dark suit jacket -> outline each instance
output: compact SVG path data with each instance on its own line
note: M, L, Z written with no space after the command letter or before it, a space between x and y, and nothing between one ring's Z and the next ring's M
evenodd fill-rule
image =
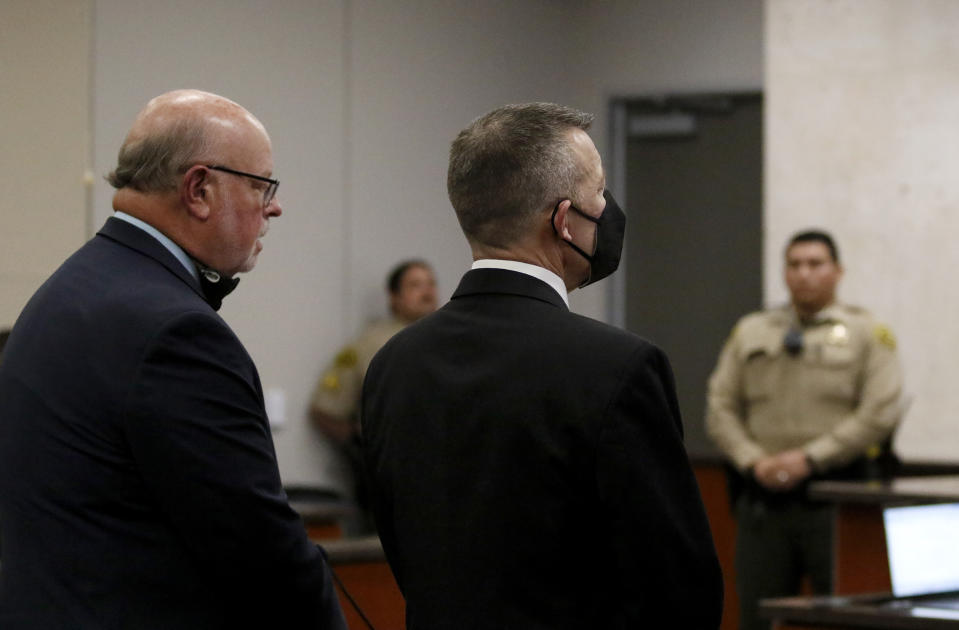
M499 630L643 628L705 629L719 626L722 603L722 580L703 506L682 442L682 429L671 371L664 353L639 337L570 312L553 289L536 278L506 270L468 271L447 306L395 336L373 360L364 385L362 422L376 518L387 557L406 599L409 630L490 628Z
M199 285L159 242L136 227L112 217L96 236L63 264L29 301L16 324L0 366L0 522L4 547L0 576L0 626L3 630L62 628L345 628L321 551L308 540L298 515L289 507L280 479L257 371L239 339L203 298Z

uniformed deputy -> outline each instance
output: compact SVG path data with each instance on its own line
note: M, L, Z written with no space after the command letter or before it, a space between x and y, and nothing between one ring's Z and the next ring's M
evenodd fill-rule
M431 266L423 260L407 260L396 265L388 274L386 286L388 292L391 317L372 323L357 337L339 351L323 373L315 388L310 407L310 416L315 425L344 450L353 466L357 483L357 501L363 508L365 499L361 482L358 436L358 419L359 403L364 377L369 364L376 352L395 334L409 324L436 310L437 306L436 282Z
M736 566L742 630L770 627L756 615L760 598L798 594L801 577L808 576L815 593L832 592L833 512L829 506L807 500L804 488L811 478L861 478L879 463L879 456L892 456L884 449L901 416L901 377L893 333L863 309L835 303L835 291L842 272L834 240L825 232L809 231L796 234L787 245L785 255L785 280L791 295L790 305L747 315L739 321L725 345L709 382L706 430L738 473L733 488L737 525Z

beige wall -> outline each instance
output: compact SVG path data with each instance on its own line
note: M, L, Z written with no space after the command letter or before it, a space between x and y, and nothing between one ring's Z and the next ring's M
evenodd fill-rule
M348 331L341 298L348 293L344 243L349 217L346 155L349 132L345 129L347 29L344 3L289 0L267 3L256 0L165 0L96 0L95 33L95 172L106 173L115 165L116 152L136 113L152 96L174 88L195 87L226 95L253 111L269 130L274 148L274 173L282 181L277 193L285 212L272 222L256 270L244 276L238 288L225 302L220 314L232 325L256 361L264 388L284 393L286 423L274 433L284 482L344 485L342 467L336 453L305 421L307 398L322 361ZM112 189L102 180L97 183L94 206L97 228L111 212Z
M255 356L265 388L284 391L287 423L274 433L285 482L346 485L338 455L305 422L308 395L325 362L365 321L386 311L381 288L385 269L402 256L424 256L436 264L444 300L469 264L469 253L445 196L445 169L449 141L470 119L504 102L553 99L597 113L593 136L605 158L609 155L607 106L610 96L763 88L763 0L656 0L599 2L427 0L384 2L380 0L279 0L268 5L257 0L167 0L91 0L87 2L17 2L16 15L30 16L14 44L4 37L0 63L32 50L34 63L13 70L34 96L27 105L3 92L4 120L39 120L16 125L17 156L36 150L32 127L51 129L46 148L7 187L23 178L34 182L4 216L33 216L47 208L52 213L17 230L22 234L43 234L43 245L9 237L4 247L4 283L9 271L22 280L21 298L5 299L11 320L35 285L109 216L111 191L102 180L134 115L150 96L189 85L225 94L253 110L271 131L284 215L274 223L256 271L246 277L221 311ZM573 309L591 316L605 318L608 281L572 294ZM82 176L89 153L96 182L88 221L84 221ZM43 115L35 111L41 95L68 114ZM61 185L72 202L44 200L51 187ZM42 167L75 152L77 164L57 162L55 173ZM23 264L37 254L46 262Z
M87 189L84 178L90 162L90 19L92 2L53 0L5 0L0 7L0 105L0 210L3 228L0 232L0 327L10 327L28 298L45 278L85 239L87 220Z
M576 51L567 75L575 78L576 89L567 98L579 99L572 104L597 114L592 134L609 170L616 148L610 142L609 100L615 97L646 96L717 91L761 91L763 86L763 0L595 0L588 2L574 2L575 10L568 33L570 48ZM625 291L625 269L621 269L611 279L572 294L570 303L574 309L589 316L622 324L625 320L620 311L625 308L623 299L614 293ZM610 186L619 193L624 207L629 212L629 201L616 187L624 184L614 171L609 176ZM686 418L686 422L702 422L701 418Z
M0 185L4 230L0 234L0 326L10 325L35 287L110 214L110 190L102 180L137 109L151 96L173 87L196 86L230 95L260 116L272 133L285 215L272 227L261 262L223 309L258 361L265 386L285 391L287 424L275 433L282 470L287 482L345 484L338 458L304 421L307 396L327 357L366 320L384 312L380 286L385 268L401 257L419 254L437 263L443 297L450 294L470 257L446 200L444 178L448 142L471 118L501 103L538 99L558 100L599 114L593 134L605 158L609 155L607 103L611 96L764 88L766 93L765 291L769 304L782 300L780 246L790 231L814 224L832 229L839 238L847 268L842 296L869 307L898 332L913 405L897 445L913 459L956 459L951 417L959 331L947 317L959 304L959 290L948 274L959 260L952 236L959 228L955 113L958 109L959 4L951 0L616 0L601 2L422 0L409 1L209 0L201 6L191 0L5 0L0 10ZM574 310L605 318L609 282L572 294ZM89 209L84 177L88 167L96 184Z
M246 277L221 310L257 361L264 387L285 392L287 423L273 432L285 483L346 484L339 456L305 421L309 392L334 352L370 318L386 313L382 284L387 268L403 257L421 256L435 262L444 301L471 260L445 193L445 169L449 143L460 128L491 107L509 101L562 99L568 86L563 76L565 47L555 36L566 23L566 6L549 0L472 2L278 1L267 5L257 0L208 0L200 7L191 0L96 0L95 171L108 172L129 123L147 98L165 90L185 86L200 87L234 98L259 116L271 133L284 216L274 221L257 269ZM111 189L98 182L95 205L97 226L109 215Z
M959 310L959 285L952 276L959 259L954 237L959 231L959 117L959 4L951 0L769 0L767 9L766 212L766 294L770 303L785 299L781 281L781 246L791 232L810 226L823 226L835 232L847 270L839 293L847 301L865 306L892 326L897 335L913 405L896 439L897 451L911 459L955 461L959 446L959 435L954 428L959 392L955 386L959 329L952 315Z

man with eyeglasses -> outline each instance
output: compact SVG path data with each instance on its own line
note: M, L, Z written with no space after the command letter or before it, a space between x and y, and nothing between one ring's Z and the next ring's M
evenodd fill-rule
M876 475L892 456L888 441L901 416L901 375L892 332L863 309L836 302L836 288L842 274L837 248L830 234L814 230L794 234L785 249L785 279L792 303L746 316L739 321L725 344L709 382L706 425L709 434L731 463L737 533L736 554L737 585L740 601L740 629L769 628L769 623L758 618L758 599L798 594L802 576L807 576L815 593L831 593L833 586L833 511L831 506L806 499L806 487L811 479L861 478Z
M70 628L346 628L322 551L309 541L282 488L256 367L237 337L217 312L223 297L236 286L238 273L253 269L271 218L280 217L270 140L262 124L244 108L222 96L183 89L154 98L137 117L120 150L117 167L107 178L116 189L113 204L116 211L95 237L68 259L32 297L15 325L0 365L0 518L4 547L0 600L0 625L4 630Z

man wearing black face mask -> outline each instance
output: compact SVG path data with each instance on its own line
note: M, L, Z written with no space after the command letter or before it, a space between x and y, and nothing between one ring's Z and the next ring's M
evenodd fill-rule
M561 105L537 103L502 107L474 121L452 143L448 176L450 198L475 260L447 305L396 335L373 359L365 381L361 417L374 512L386 554L407 603L407 627L411 630L450 628L551 628L717 628L723 603L721 576L700 496L682 444L683 434L670 366L662 352L639 337L568 311L567 292L598 280L615 270L621 253L625 217L607 191L600 157L586 132L593 117Z

